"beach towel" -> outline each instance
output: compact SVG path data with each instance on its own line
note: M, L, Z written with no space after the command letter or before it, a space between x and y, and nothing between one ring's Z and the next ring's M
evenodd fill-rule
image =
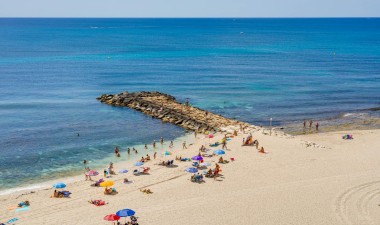
M23 208L19 208L15 209L15 212L19 212L29 210L29 207L21 207Z
M15 222L18 221L18 218L13 218L9 220L5 223L7 224L10 224Z

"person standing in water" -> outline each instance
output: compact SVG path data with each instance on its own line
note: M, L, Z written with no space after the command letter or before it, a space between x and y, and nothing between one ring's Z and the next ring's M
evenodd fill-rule
M313 123L313 121L311 119L309 122L309 128L311 128Z
M316 126L316 131L318 131L319 127L319 123L317 121Z
M172 148L174 144L173 145L173 141L171 141L169 147Z
M145 144L144 148L147 149L148 149L147 144Z
M116 156L119 157L120 155L119 154L119 150L117 146L116 147L114 151Z
M156 148L156 141L154 139L153 144L153 148Z
M304 128L306 128L306 120L304 120L303 125Z
M127 151L128 154L130 154L130 148L128 148Z
M160 139L161 146L164 142L164 140L162 136Z

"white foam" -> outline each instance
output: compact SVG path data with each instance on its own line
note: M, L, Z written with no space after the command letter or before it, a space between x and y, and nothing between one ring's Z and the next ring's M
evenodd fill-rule
M32 185L34 186L25 187L13 188L6 190L0 191L0 196L3 195L7 195L18 192L25 191L37 190L38 189L46 188L48 186L40 185Z

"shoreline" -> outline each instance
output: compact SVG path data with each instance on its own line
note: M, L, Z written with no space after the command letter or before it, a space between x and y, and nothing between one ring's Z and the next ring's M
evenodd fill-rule
M37 180L29 182L13 188L0 190L0 197L10 195L16 194L24 191L34 191L43 189L50 188L53 183L62 181L67 182L78 179L83 177L84 167L82 172L71 171L66 174L60 178L54 179L46 179L41 183ZM104 162L105 161L111 162L116 160L115 165L119 165L124 163L136 162L133 160L137 160L144 156L149 152L152 157L154 152L150 145L152 144L148 144L148 148L146 151L143 147L143 143L139 145L130 146L131 150L135 146L139 151L138 155L131 153L131 157L128 159L123 158L127 154L126 149L120 151L122 155L120 159L114 157L114 153L110 153L104 158ZM271 132L278 132L287 135L295 137L299 137L322 134L340 132L361 131L380 130L380 128L368 128L364 127L361 129L350 129L346 130L342 128L340 130L339 128L331 130L326 131L322 130L317 132L316 133L314 129L312 132L300 133L291 133L285 132L285 129L280 129L283 127L273 127ZM184 140L191 140L194 135L191 133L185 133L184 135L177 137L173 140L174 144L179 144ZM91 163L86 165L90 167L90 168L101 172L105 166L101 166L101 163L95 163L94 168ZM259 129L264 133L269 134L270 131L269 127L264 127L260 128L255 125L250 125ZM161 146L158 141L157 154L159 153ZM171 140L166 140L166 145L169 141ZM200 135L205 135L203 134L197 134Z

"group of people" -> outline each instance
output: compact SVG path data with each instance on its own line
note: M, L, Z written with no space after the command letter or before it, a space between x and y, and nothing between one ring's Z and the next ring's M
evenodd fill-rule
M308 123L309 123L309 129L311 129L312 128L313 122L311 119ZM319 129L319 124L317 121L315 125L316 131L320 130ZM304 130L306 128L307 122L308 121L304 120L303 124Z
M145 158L142 156L140 160L140 162L145 162L150 161L150 157L148 153L146 156L146 158ZM156 154L155 153L155 155L156 155Z
M204 181L203 178L204 178L202 174L196 173L198 174L193 174L191 177L191 181L194 182L203 182Z
M54 192L52 196L50 197L54 198L58 198L69 197L70 194L72 194L68 191L60 191L54 190Z
M114 175L116 174L114 170L113 164L114 163L110 162L108 169L104 169L103 174L105 178L108 178L109 175Z
M221 170L220 171L220 167L218 163L217 164L216 162L215 167L213 171L211 168L207 171L206 176L207 177L211 178L212 176L215 180L216 178L219 174Z

